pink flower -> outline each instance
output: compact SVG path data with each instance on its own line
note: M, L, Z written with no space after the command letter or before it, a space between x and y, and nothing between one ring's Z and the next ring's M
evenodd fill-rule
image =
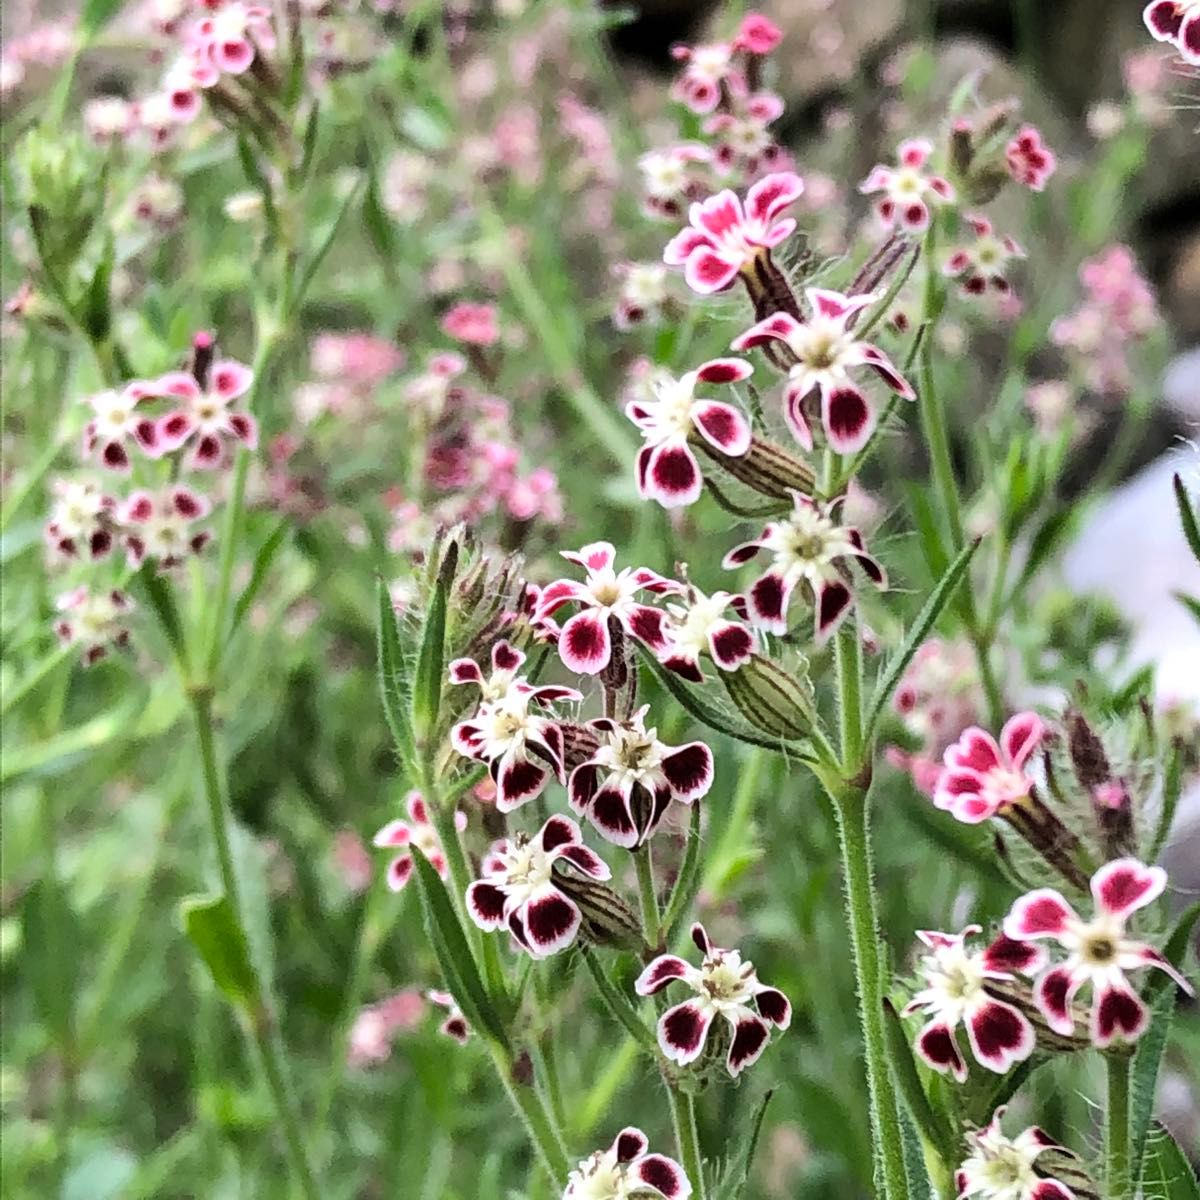
M102 492L97 484L91 480L57 479L51 485L55 500L44 534L49 545L55 554L63 558L75 558L84 552L93 562L102 559L110 552L114 544L113 523L117 500Z
M608 541L586 545L578 552L562 551L562 557L585 568L586 577L583 583L563 578L543 587L538 603L537 618L549 618L567 604L576 604L579 610L563 624L558 641L560 656L568 669L581 674L596 675L608 665L613 651L608 619L615 618L626 633L657 652L665 645L662 612L636 600L637 594L644 590L659 595L677 592L680 585L646 568L614 570L615 549Z
M1044 737L1046 727L1035 713L1025 712L1008 719L1001 732L999 743L983 729L973 726L965 730L957 742L945 751L943 771L934 794L934 804L965 823L977 824L995 816L1007 806L1025 800L1032 790L1032 782L1025 772L1026 765Z
M129 635L125 622L135 606L125 593L116 589L92 592L85 584L56 598L55 607L59 614L54 623L54 632L64 646L79 645L83 650L82 660L84 666L90 666L106 656L110 647L123 648L128 645Z
M1010 173L1015 180L1034 191L1041 192L1057 168L1056 156L1043 142L1039 131L1031 125L1024 125L1005 147L1005 158Z
M403 352L390 341L365 332L335 333L326 332L318 335L313 342L310 358L312 370L321 378L351 383L362 388L374 388L391 374L404 366L405 358Z
M959 1083L966 1081L968 1069L954 1035L959 1024L965 1025L972 1054L981 1065L998 1074L1005 1074L1015 1063L1028 1058L1035 1048L1035 1031L1027 1018L1015 1007L992 996L987 989L989 981L1011 981L1015 971L1032 976L1045 966L1049 958L1042 948L1001 935L983 950L967 951L965 940L981 930L976 924L955 935L931 931L918 931L918 937L930 951L922 958L919 970L924 984L903 1011L904 1017L922 1011L930 1018L918 1034L913 1048L934 1071L952 1074Z
M696 113L703 114L713 112L720 102L723 84L732 71L734 47L728 43L712 43L692 47L677 45L671 48L673 57L685 64L684 69L672 85L670 96Z
M697 383L727 384L747 379L754 369L741 359L717 359L705 363L677 379L662 371L650 383L653 399L629 401L624 412L639 429L646 444L638 453L636 472L639 494L668 508L690 505L700 497L702 485L701 466L689 444L689 437L697 435L723 453L736 458L746 454L751 444L751 428L739 409L722 402L695 397Z
M233 360L219 360L208 366L203 384L188 372L172 372L147 385L155 396L184 402L182 406L160 417L156 426L158 443L164 453L174 452L195 438L195 444L188 461L189 467L196 469L215 469L223 462L225 445L231 442L241 443L252 451L258 446L258 424L248 413L230 411L232 403L246 393L253 384L254 376L250 368Z
M425 1001L416 989L405 989L377 1003L361 1008L351 1028L347 1048L347 1063L352 1067L363 1067L384 1061L390 1056L393 1040L398 1032L415 1028L425 1012Z
M1006 1109L999 1107L988 1126L978 1131L968 1131L965 1135L970 1154L954 1174L959 1200L975 1197L979 1200L1075 1200L1075 1192L1057 1180L1039 1173L1036 1161L1048 1151L1054 1151L1058 1157L1075 1158L1038 1127L1029 1127L1015 1138L1006 1138L1001 1131L1001 1121Z
M448 876L448 866L440 837L429 817L424 799L419 791L409 791L406 802L409 821L395 819L389 822L374 835L373 845L377 847L403 848L403 852L391 860L387 869L387 883L390 890L398 892L407 886L415 866L411 849L419 850L444 881ZM460 831L466 827L467 815L457 809L454 815L455 828Z
M700 660L707 655L721 671L734 671L750 660L756 644L755 633L744 624L726 617L727 610L742 599L722 590L706 595L688 582L677 600L666 604L667 620L664 630L667 645L659 652L659 660L672 671L695 683L705 682Z
M453 996L448 992L431 988L426 994L429 1001L447 1010L447 1015L439 1026L439 1032L462 1045L469 1041L472 1031Z
M787 611L798 584L805 584L814 608L815 637L818 643L826 641L851 609L854 599L849 564L855 560L877 588L886 587L886 575L881 564L866 551L861 534L856 528L840 526L835 519L839 501L824 503L793 492L793 512L785 519L768 523L758 538L733 548L722 561L727 570L749 562L764 550L773 558L770 567L746 591L747 610L755 623L768 631L782 635L788 631Z
M122 538L129 564L137 568L145 559L156 560L161 570L168 570L180 564L190 555L199 554L211 538L209 531L192 532L191 525L209 515L211 505L207 498L183 484L173 484L157 492L138 490L131 493L117 511L118 521L127 529Z
M756 260L790 236L797 226L794 219L779 215L803 193L803 180L791 171L767 175L748 190L744 206L734 192L726 190L692 205L689 214L690 225L674 237L665 248L663 258L668 265L683 266L685 281L698 294L711 294L730 287L741 272L751 269Z
M565 816L551 816L532 840L521 834L495 842L482 864L482 877L466 889L466 908L475 924L486 931L507 928L518 943L534 958L542 958L566 948L573 942L583 920L577 904L560 888L561 870L569 868L594 881L607 881L612 875L603 860L583 844L578 824Z
M682 215L684 202L702 196L705 190L696 170L698 164L707 164L712 160L712 153L708 147L698 143L685 143L665 148L648 151L639 158L638 167L642 175L644 193L643 206L648 216L663 219L677 219Z
M372 866L370 857L360 837L352 830L344 829L338 831L334 836L331 851L332 861L339 876L348 891L356 894L362 892L369 886L372 875Z
M1164 870L1126 857L1106 864L1093 875L1090 886L1096 913L1091 921L1082 920L1059 892L1048 888L1032 891L1016 901L1004 923L1005 934L1019 940L1050 938L1066 951L1066 959L1044 971L1035 984L1035 1001L1053 1030L1068 1036L1074 1032L1073 1000L1080 989L1090 982L1092 990L1090 1033L1093 1044L1103 1049L1119 1038L1132 1042L1142 1035L1149 1022L1148 1009L1130 985L1124 972L1152 966L1164 971L1184 990L1193 994L1193 988L1155 948L1127 936L1126 925L1131 916L1160 897L1168 879Z
M784 391L784 415L790 430L804 448L813 449L813 438L804 405L814 390L820 395L822 424L830 447L838 453L852 453L864 447L876 425L875 414L864 393L853 384L850 372L862 366L876 373L898 395L911 401L916 394L883 351L873 344L856 339L852 330L860 312L874 301L874 294L849 296L818 288L807 288L806 297L812 313L808 321L800 321L786 312L777 312L754 325L731 344L735 350L784 343L793 359Z
M1143 19L1152 36L1158 41L1171 43L1186 62L1200 65L1200 0L1151 0L1144 10Z
M1001 293L1008 293L1010 286L1006 277L1007 266L1012 259L1026 258L1025 252L1015 240L1007 236L1000 238L995 235L991 222L984 216L975 214L963 216L975 235L972 243L953 252L943 266L944 275L960 278L964 292L976 296L982 295L990 288Z
M691 938L704 957L699 969L675 955L662 955L651 961L633 985L638 996L652 996L676 979L692 989L697 998L679 1003L662 1014L657 1026L658 1043L665 1057L683 1067L697 1060L703 1052L714 1018L720 1016L728 1026L727 1070L734 1079L761 1056L770 1038L770 1025L786 1031L791 1021L791 1004L780 990L761 984L751 962L743 960L738 950L713 946L702 924L692 925Z
M160 457L162 451L155 421L149 417L139 414L138 407L152 394L145 382L133 381L120 391L108 390L89 397L87 401L95 414L84 427L83 452L85 457L96 456L105 468L123 473L130 472L131 462L126 446L131 442L150 458Z
M771 53L782 41L783 34L777 25L761 13L751 12L745 15L733 42L734 48L743 50L756 55L765 55Z
M876 213L886 229L898 228L909 233L922 233L930 223L931 207L955 201L955 191L949 182L941 176L929 174L924 170L933 151L933 144L925 139L913 139L900 143L897 168L877 164L858 188L864 195L883 191L884 195L876 204Z
M188 47L204 57L222 72L239 75L251 67L258 50L274 49L275 40L271 22L271 9L263 5L244 4L239 0L226 0L210 14L196 21L184 37Z
M642 1130L627 1126L617 1136L608 1149L596 1151L571 1171L562 1200L620 1200L658 1197L662 1200L688 1200L692 1193L692 1187L682 1167L674 1160L658 1153L648 1153L648 1140Z
M442 319L440 328L449 336L466 344L482 346L494 345L499 339L496 310L494 304L461 302L452 307Z
M588 722L587 728L598 737L598 745L592 755L572 771L568 783L569 802L574 812L587 817L600 834L613 844L630 849L645 842L657 829L673 800L689 806L709 792L714 778L713 756L707 745L697 741L678 747L667 746L657 738L657 729L644 727L648 706L643 706L624 723L603 717Z
M451 683L476 685L483 696L475 715L453 726L450 742L461 755L486 763L497 788L497 809L506 814L541 793L553 775L565 783L563 734L556 720L541 713L554 703L583 699L575 689L555 686L533 686L517 674L526 656L506 641L499 641L492 649L492 673L485 678L478 664L469 659L454 660L448 669Z

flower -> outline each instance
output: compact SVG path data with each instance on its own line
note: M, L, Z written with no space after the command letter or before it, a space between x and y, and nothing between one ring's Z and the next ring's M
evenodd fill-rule
M711 750L698 740L680 747L669 747L658 739L656 728L645 728L646 704L623 723L604 717L589 722L587 728L599 735L599 745L589 758L572 770L568 784L569 803L574 811L585 816L606 840L628 849L641 844L655 832L673 799L689 806L708 792L715 776Z
M195 437L196 443L188 461L189 468L212 469L220 465L225 441L237 441L253 451L258 446L258 425L250 414L229 411L232 402L246 393L253 383L254 375L250 368L233 360L219 360L211 364L203 382L188 372L171 372L148 386L154 396L182 400L185 406L166 413L157 421L157 438L163 453L176 451Z
M194 24L184 37L188 48L220 70L232 74L241 74L252 65L258 49L271 50L276 43L271 25L271 10L268 6L243 4L240 0L225 0L220 6Z
M794 219L779 215L803 193L803 180L791 171L769 174L753 185L747 193L744 206L735 193L727 189L691 206L689 213L689 226L673 237L664 250L663 259L668 265L683 266L685 282L698 294L711 294L731 286L739 274L752 269L756 261L791 235L797 225Z
M54 553L63 558L74 558L84 550L93 561L104 558L113 547L113 516L116 506L115 498L102 492L94 480L56 479L51 486L55 499L44 534Z
M703 1052L714 1017L719 1015L728 1023L730 1039L725 1061L729 1074L734 1078L761 1056L770 1037L770 1024L786 1031L791 1021L791 1005L784 993L759 982L752 963L743 960L738 950L713 946L703 926L696 922L690 931L693 941L704 956L699 969L672 954L656 957L635 981L635 992L641 996L653 995L674 980L680 980L694 991L698 998L679 1003L662 1014L657 1026L659 1044L665 1056L682 1067L695 1061Z
M875 301L874 294L850 296L817 288L807 288L806 297L813 314L806 322L779 311L759 322L734 340L732 347L738 351L784 342L794 359L784 391L784 415L790 430L804 448L813 449L813 439L803 403L814 389L820 392L822 422L830 447L839 453L854 453L865 445L876 424L875 415L865 396L850 380L850 369L864 365L877 373L898 396L911 400L916 394L883 351L873 344L856 339L852 329L858 313Z
M740 49L756 55L770 54L781 43L783 35L781 29L765 15L757 12L750 12L745 15L732 44L734 49Z
M645 322L656 324L670 298L666 268L661 263L626 262L615 265L614 273L620 280L620 295L613 311L613 323L618 330L627 331Z
M570 1172L563 1200L633 1200L638 1197L660 1197L664 1200L685 1200L692 1195L692 1187L680 1165L672 1159L658 1153L647 1153L648 1139L642 1131L633 1127L625 1127L607 1150L597 1150Z
M968 1070L955 1037L955 1029L963 1023L976 1062L1001 1075L1017 1062L1027 1059L1035 1047L1035 1032L1029 1020L1018 1009L988 993L988 980L1009 981L1015 971L1033 976L1045 966L1049 957L1041 947L1000 936L983 950L967 951L965 940L981 930L976 924L955 935L932 931L918 931L917 936L931 952L922 957L919 970L925 985L903 1010L904 1017L920 1011L930 1018L915 1038L915 1051L930 1067L941 1073L951 1072L960 1084L967 1078Z
M560 887L561 876L555 873L556 864L563 864L596 881L604 882L612 876L603 860L583 844L579 826L570 818L554 815L531 840L521 833L494 843L482 864L482 878L472 883L466 891L466 907L473 921L485 932L507 927L517 942L535 958L543 958L572 944L583 920L579 907Z
M693 432L727 456L741 457L751 445L751 427L741 412L731 404L695 397L697 383L732 383L747 379L754 369L741 359L713 359L677 379L664 371L657 374L650 384L653 399L629 401L624 412L640 430L646 445L638 452L636 474L639 494L668 508L686 506L698 500L703 482L700 465L688 441Z
M55 604L56 611L61 615L54 621L54 632L64 646L77 644L83 647L83 665L90 666L105 656L110 646L123 648L128 644L129 636L125 623L128 616L135 606L125 593L116 589L94 593L85 585L57 597Z
M495 306L487 303L460 302L452 307L442 319L440 329L452 338L469 345L488 346L495 344L499 338Z
M732 549L722 561L727 570L748 563L763 549L773 557L772 565L745 592L749 614L755 623L772 633L787 633L787 611L794 591L798 583L807 583L814 607L815 637L819 643L826 640L849 611L854 601L848 561L855 559L877 588L886 587L886 575L881 564L865 550L862 536L856 528L839 526L836 519L838 500L826 504L793 491L793 512L785 519L768 523L759 537Z
M876 202L876 213L886 229L898 228L909 233L921 233L930 225L931 207L955 201L955 190L945 178L925 173L924 169L933 151L933 144L925 139L913 139L902 142L897 151L898 168L893 168L880 164L875 166L858 188L863 195L882 191L886 194Z
M350 1031L347 1047L347 1064L353 1067L361 1067L384 1061L390 1056L392 1043L397 1033L414 1028L420 1022L425 1010L425 1001L419 991L409 988L359 1010Z
M700 191L702 183L691 173L695 164L711 162L712 154L708 147L698 143L685 143L648 151L637 160L644 188L643 206L648 216L662 218L677 218L682 214L684 201Z
M608 665L613 650L608 618L615 618L628 634L658 652L665 644L663 632L664 613L637 601L635 596L644 589L659 595L679 591L679 585L646 568L614 570L615 549L609 542L597 542L585 546L578 552L562 551L562 557L585 568L586 576L584 583L562 579L547 584L542 590L535 615L539 620L551 617L563 606L574 602L580 609L564 623L558 639L559 654L568 669L583 674L597 674Z
M996 1110L989 1125L984 1129L966 1134L971 1153L954 1174L959 1200L974 1196L984 1200L1074 1200L1074 1193L1059 1181L1039 1174L1035 1165L1038 1159L1049 1150L1067 1153L1038 1127L1030 1127L1013 1139L1005 1137L999 1126L1006 1109L1002 1107Z
M1027 257L1024 251L1012 237L997 238L989 219L981 215L973 214L963 217L975 234L973 243L952 253L943 266L944 275L961 278L963 290L970 295L983 295L989 287L1001 293L1008 293L1010 286L1006 277L1006 269L1010 259Z
M987 732L976 726L967 727L955 744L946 749L943 760L945 766L934 793L934 804L964 823L977 824L997 815L1007 806L1025 800L1032 790L1032 782L1025 772L1026 764L1045 735L1045 725L1035 713L1025 712L1008 719L1000 734L1000 744Z
M1057 168L1057 157L1043 142L1039 131L1031 125L1024 125L1005 146L1005 158L1008 169L1013 179L1034 191L1043 191L1049 179Z
M1185 61L1194 64L1200 64L1200 0L1152 0L1143 11L1143 20L1155 40L1171 43Z
M1072 1003L1077 992L1088 982L1093 987L1089 1034L1096 1047L1106 1047L1119 1037L1132 1042L1144 1032L1149 1022L1148 1009L1129 984L1124 972L1150 966L1163 970L1183 989L1192 994L1193 988L1154 947L1126 936L1126 923L1133 913L1153 902L1166 888L1167 873L1159 866L1147 866L1130 857L1107 863L1092 876L1090 886L1096 913L1091 921L1083 921L1058 891L1047 888L1032 891L1016 901L1004 923L1005 934L1018 940L1051 938L1068 952L1065 962L1049 967L1035 984L1035 1001L1054 1031L1069 1035L1074 1029Z
M395 819L389 822L374 835L373 843L376 847L403 848L414 847L421 852L443 880L448 879L448 866L440 838L429 817L424 799L418 790L408 792L406 803L409 820ZM415 865L411 851L407 849L389 862L387 873L387 885L393 891L401 891L409 881ZM454 815L455 827L460 831L466 827L467 819L465 812L456 811Z
M683 104L697 114L709 113L716 109L721 99L722 85L732 70L733 45L720 42L689 47L682 45L673 46L671 52L675 59L687 64L670 88L671 98Z
M157 559L160 569L166 570L178 565L190 554L199 554L211 538L209 531L191 532L190 526L208 515L211 509L208 499L185 485L174 484L156 493L139 489L130 494L118 510L118 521L127 528L122 539L130 566L138 567L146 558Z
M466 1044L470 1039L472 1032L470 1027L457 1003L449 992L437 989L431 989L426 992L426 997L430 1002L448 1010L446 1017L439 1026L439 1032L461 1044Z
M504 640L492 647L492 673L486 679L477 663L469 659L454 660L449 667L450 682L457 684L473 683L481 689L482 701L474 716L453 726L450 742L459 753L487 764L497 787L497 808L506 814L541 793L553 772L560 782L565 782L562 732L554 719L531 711L531 706L543 708L560 701L583 699L575 689L557 686L536 687L516 675L526 656Z
M703 683L704 677L701 667L701 657L707 654L721 671L734 671L750 659L756 643L754 632L743 623L726 618L724 614L740 598L722 590L707 595L688 582L677 602L666 604L667 621L664 627L666 645L659 653L659 660L672 671L693 682Z
M119 391L105 390L86 399L95 414L84 427L83 453L86 458L96 455L103 467L123 473L130 472L131 462L125 445L132 440L148 457L157 457L162 453L155 420L137 413L138 406L152 394L144 383L135 380Z

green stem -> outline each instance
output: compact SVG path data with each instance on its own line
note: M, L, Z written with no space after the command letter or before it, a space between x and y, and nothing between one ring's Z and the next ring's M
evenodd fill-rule
M845 787L839 794L831 794L837 816L845 891L861 1020L864 1036L873 1133L876 1180L882 1184L881 1200L908 1200L908 1188L904 1159L903 1142L896 1097L888 1063L884 1019L877 903L871 873L871 859L868 832L868 804L865 790Z
M681 1164L693 1187L693 1197L697 1200L705 1200L706 1194L694 1101L691 1095L678 1091L668 1083L668 1091L673 1123Z
M856 775L862 765L863 752L861 646L857 621L852 615L839 628L835 642L835 663L838 682L841 761L843 773L850 778Z
M655 951L660 950L660 915L654 879L651 845L649 841L633 854L638 879L640 910L646 943Z
M556 1134L550 1117L540 1097L533 1087L519 1083L513 1077L513 1064L509 1061L503 1049L489 1038L485 1037L497 1073L524 1126L537 1154L556 1189L565 1188L568 1171L568 1161L565 1149Z
M294 1180L304 1200L321 1200L322 1194L308 1161L305 1140L285 1078L281 1051L276 1037L256 1020L253 1030L263 1069L283 1130L288 1161Z
M654 1036L639 1016L632 1004L620 993L607 976L592 947L588 945L582 945L582 956L605 1006L616 1021L645 1049L657 1057L658 1047Z
M1107 1200L1133 1200L1134 1192L1130 1146L1130 1054L1117 1052L1107 1056L1107 1107L1105 1115L1105 1148Z

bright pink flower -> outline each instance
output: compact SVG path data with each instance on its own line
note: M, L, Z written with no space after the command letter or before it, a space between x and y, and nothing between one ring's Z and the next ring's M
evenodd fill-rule
M1058 1157L1076 1157L1037 1127L1029 1127L1015 1138L1008 1138L1001 1132L1001 1121L1006 1109L1000 1106L995 1112L989 1125L981 1130L967 1132L965 1136L970 1153L954 1174L958 1200L968 1200L973 1197L979 1200L1075 1200L1075 1192L1056 1179L1040 1173L1036 1162L1048 1151L1054 1151Z
M1158 41L1171 43L1185 61L1192 64L1200 64L1200 0L1151 0L1144 10L1143 19L1152 36Z
M769 126L781 116L784 110L784 103L781 97L772 92L763 91L750 95L734 94L731 98L731 110L713 114L704 121L703 132L716 139L712 154L714 164L721 175L728 176L736 172L750 180L764 170L779 170L784 167L786 158L769 131Z
M770 1025L786 1031L791 1021L791 1005L784 993L760 982L751 962L743 960L738 950L713 946L702 924L692 925L691 938L704 957L699 969L675 955L661 955L650 962L634 984L637 995L652 996L673 981L678 980L694 991L697 998L679 1003L662 1014L657 1026L659 1047L667 1058L682 1067L697 1060L703 1051L714 1019L720 1015L729 1027L729 1046L726 1058L727 1071L735 1078L760 1057L770 1038Z
M461 755L486 763L497 786L497 809L507 814L542 792L552 774L565 783L563 734L556 720L544 713L552 704L583 699L577 690L556 686L533 686L517 674L526 656L504 640L492 648L492 672L485 678L479 665L471 659L455 659L448 668L451 683L476 685L483 696L475 715L453 726L450 742Z
M209 530L193 532L191 526L209 514L212 506L207 498L184 484L172 484L157 492L137 490L129 494L117 512L117 519L125 529L122 539L129 565L137 567L147 559L157 561L160 570L168 570L180 564L190 555L199 554L211 538Z
M258 50L274 49L275 40L271 22L271 9L263 5L244 4L239 0L225 0L219 7L193 24L185 36L185 45L204 57L223 73L241 74L251 67Z
M93 480L57 479L51 485L54 503L44 534L49 545L58 557L70 559L86 554L93 562L104 558L114 546L113 519L117 501L100 490Z
M898 150L898 167L876 165L858 188L864 195L883 191L884 195L876 204L876 212L884 227L911 233L922 233L930 224L931 208L954 201L956 197L953 187L945 178L927 173L925 169L933 150L933 144L925 139L912 139L902 143Z
M426 994L429 1001L447 1010L447 1015L439 1026L439 1032L461 1044L466 1044L470 1039L472 1031L457 1003L449 992L431 988Z
M586 545L578 552L562 551L562 557L585 568L586 577L583 583L565 579L556 580L542 588L537 615L540 619L551 617L567 604L576 604L579 610L564 623L558 641L560 656L568 669L581 674L597 674L608 665L612 650L608 619L615 618L627 634L658 652L666 644L663 633L664 613L635 599L643 589L659 596L679 592L680 585L646 568L614 570L615 549L608 541Z
M53 626L55 634L63 645L81 646L83 666L90 666L106 656L110 647L122 649L128 645L129 635L126 622L135 605L125 593L116 589L92 592L85 584L56 598L55 607L58 614Z
M187 462L194 469L214 469L222 464L225 445L230 442L240 443L253 451L258 446L258 426L255 418L246 413L230 411L232 403L247 392L253 384L254 377L251 368L232 360L219 360L209 365L203 386L191 373L180 371L167 374L148 386L154 396L183 402L182 406L160 417L156 427L158 443L164 453L175 451L194 439L195 444Z
M460 302L452 307L442 319L440 328L449 336L466 344L484 346L494 345L500 338L495 306L487 303Z
M960 822L976 824L994 817L1008 805L1024 801L1031 792L1032 782L1024 769L1045 735L1045 725L1035 713L1025 712L1008 719L1001 732L999 742L983 729L973 726L965 730L957 742L946 750L943 759L945 768L938 782L933 801L938 808L951 812Z
M720 102L723 85L733 69L734 46L728 43L712 43L692 47L677 45L672 48L672 56L686 65L671 87L670 94L673 99L685 105L695 113L704 114L714 111Z
M682 1167L674 1160L658 1153L648 1153L648 1140L642 1130L627 1126L617 1136L608 1149L596 1151L571 1171L562 1200L651 1200L654 1196L666 1200L687 1200L692 1194L692 1187Z
M486 931L507 928L516 940L533 958L542 958L566 948L574 941L583 917L576 903L560 888L562 870L570 868L595 881L607 881L612 875L603 860L584 845L578 825L566 816L551 816L532 840L520 833L494 843L482 864L481 878L467 887L466 908L474 923Z
M964 291L973 296L983 295L989 289L1006 294L1010 288L1006 273L1009 261L1026 257L1025 252L1015 240L1007 236L1000 238L995 235L991 222L984 216L973 214L964 216L964 220L974 232L974 242L954 251L943 265L943 274L960 279Z
M830 447L841 454L856 452L866 444L876 424L875 414L864 393L853 384L850 372L862 366L876 373L901 398L912 400L916 394L883 351L873 344L856 339L852 330L860 312L876 300L874 294L849 296L817 288L807 288L806 295L812 316L804 322L780 311L760 321L732 342L733 349L741 350L783 342L793 358L784 392L784 415L790 430L804 448L813 449L812 435L804 403L815 390L820 396L822 424Z
M1005 149L1005 158L1010 173L1015 180L1034 191L1041 192L1057 168L1057 159L1053 152L1043 143L1040 132L1034 126L1026 125L1010 140Z
M403 852L391 860L387 869L387 885L393 891L400 891L408 884L415 866L412 854L413 848L420 851L444 881L448 876L448 867L440 837L429 817L425 801L420 792L413 790L408 793L406 803L409 820L395 819L389 822L374 835L373 844L377 847L402 848ZM457 809L454 816L455 827L460 831L466 827L467 815Z
M750 12L745 15L734 39L733 45L735 49L741 49L756 55L765 55L775 50L782 40L783 34L779 27L767 17L760 13Z
M877 588L886 588L886 575L881 564L866 551L860 531L837 524L836 513L840 500L826 503L793 492L793 511L787 518L768 523L758 538L733 548L722 561L726 569L733 569L751 561L764 550L773 558L768 570L756 579L745 594L749 613L755 623L768 631L782 635L788 632L787 612L796 587L804 583L814 608L815 637L818 643L825 642L852 608L854 599L850 563L855 561Z
M726 403L695 397L698 383L727 384L747 379L754 369L741 359L712 359L677 379L662 371L650 383L653 399L629 401L624 411L639 429L646 444L638 453L636 471L639 494L668 508L690 505L701 496L702 470L688 439L696 434L727 456L740 457L751 447L751 428L740 410Z
M574 812L586 817L601 835L613 844L630 849L645 842L657 829L673 800L689 806L709 792L714 778L713 756L707 745L697 741L678 747L667 746L657 738L657 729L644 727L648 706L643 706L624 723L603 717L588 722L587 728L598 738L598 746L589 758L572 771L568 783L569 802Z
M705 682L700 660L706 655L722 671L734 671L749 661L755 649L756 639L754 631L742 623L728 618L725 612L741 598L721 590L707 595L688 582L677 599L666 604L667 620L664 630L667 645L659 653L659 660L672 671L695 683Z
M1005 1074L1015 1063L1028 1058L1035 1048L1035 1031L1027 1018L1016 1008L988 993L988 981L1011 981L1015 972L1033 976L1045 966L1049 957L1041 947L1002 936L983 949L968 951L965 940L981 931L979 925L971 925L959 935L920 930L917 935L930 952L922 957L919 971L924 985L902 1012L904 1016L923 1011L929 1019L913 1043L917 1054L935 1071L952 1074L959 1083L966 1081L968 1069L955 1037L957 1027L964 1024L974 1058L993 1073Z
M1192 994L1193 988L1155 948L1127 936L1126 925L1131 916L1157 899L1166 887L1167 875L1163 869L1126 858L1107 863L1093 875L1090 885L1096 913L1091 921L1084 921L1058 891L1047 888L1035 890L1017 900L1004 923L1005 934L1019 940L1050 938L1067 952L1066 960L1045 970L1035 985L1035 1001L1053 1030L1068 1036L1074 1032L1073 1000L1080 989L1090 982L1092 990L1090 1033L1093 1044L1103 1049L1119 1038L1132 1042L1142 1035L1150 1021L1147 1008L1128 982L1125 972L1152 966L1164 971L1183 989Z
M84 428L83 453L85 457L96 456L103 467L123 473L131 471L131 461L126 446L132 441L147 457L156 458L163 453L154 419L140 414L137 409L151 394L146 383L134 381L120 391L108 390L89 397L87 401L95 413Z
M765 176L748 190L744 205L733 191L726 190L692 205L689 214L690 225L671 239L664 251L663 259L668 265L683 266L685 281L698 294L711 294L730 287L741 272L751 268L756 260L790 236L796 226L795 219L780 216L803 193L803 180L791 171Z

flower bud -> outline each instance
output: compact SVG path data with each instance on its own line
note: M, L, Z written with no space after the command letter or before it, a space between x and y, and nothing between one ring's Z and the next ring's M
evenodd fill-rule
M1037 1051L1049 1055L1057 1055L1088 1049L1092 1044L1086 1033L1065 1035L1052 1029L1035 1000L1031 981L1015 977L1011 980L988 980L984 990L996 999L1010 1004L1027 1018L1035 1031ZM1084 1005L1074 1001L1072 1008L1075 1029L1087 1031L1088 1027L1088 1013Z
M1069 756L1076 775L1080 783L1086 790L1091 791L1111 778L1111 768L1103 744L1098 736L1078 710L1071 710L1066 717L1066 724Z
M691 441L735 479L761 494L777 499L790 501L793 491L812 496L815 489L815 474L804 462L770 441L754 436L747 454L739 457L728 456L697 436Z
M554 884L576 904L582 914L582 930L593 944L624 950L639 951L645 949L645 938L640 922L634 912L614 890L604 884L586 879L575 873L555 869Z
M735 672L722 672L721 677L731 700L750 725L768 735L793 740L807 736L813 726L813 705L810 687L806 677L792 675L770 659L755 653L742 668Z

